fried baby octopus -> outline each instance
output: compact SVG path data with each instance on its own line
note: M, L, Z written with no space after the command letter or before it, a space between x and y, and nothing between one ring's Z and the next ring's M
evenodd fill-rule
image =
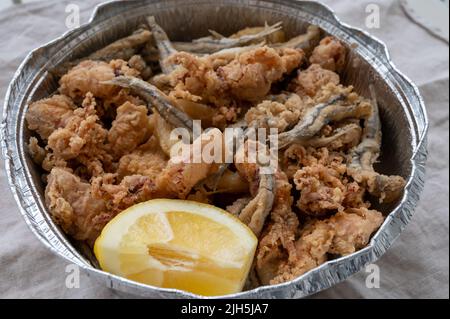
M131 34L86 57L63 65L58 89L53 95L30 104L26 116L27 127L33 133L28 144L29 155L42 168L46 205L53 220L72 238L92 246L104 226L121 211L137 203L156 198L173 198L194 200L220 206L237 217L255 233L259 241L247 287L280 283L294 279L334 257L348 255L365 246L384 220L383 214L371 208L371 198L378 198L380 202L394 202L401 196L405 183L401 176L389 176L376 172L373 167L381 151L381 125L375 91L368 99L355 92L352 86L342 85L341 79L347 63L347 47L337 39L329 36L321 39L321 30L312 25L302 34L287 40L281 23L247 28L229 36L210 30L210 35L190 42L172 42L155 17L149 17L146 24ZM232 163L193 163L196 141L202 145L216 136L228 149L225 128L242 128L243 139L233 147ZM243 161L253 143L267 154L278 154L278 166L268 172L260 162ZM257 142L251 140L249 132L254 128L277 129L278 148L268 150L270 135ZM179 142L170 139L173 128L182 128L191 134L189 141L183 141L189 152L181 156L171 151ZM204 131L198 137L193 134L193 120L201 120Z

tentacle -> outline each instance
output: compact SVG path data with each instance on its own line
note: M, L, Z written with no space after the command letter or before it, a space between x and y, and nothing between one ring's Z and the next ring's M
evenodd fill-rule
M239 215L239 219L246 224L254 232L256 236L260 235L266 219L271 212L274 200L274 178L273 174L260 174L260 179L258 191L256 195L243 209Z

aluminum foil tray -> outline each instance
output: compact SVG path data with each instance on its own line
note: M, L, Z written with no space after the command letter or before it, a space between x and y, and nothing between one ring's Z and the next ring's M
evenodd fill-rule
M400 174L407 180L406 190L400 201L391 205L375 207L386 214L385 222L373 237L367 247L351 255L330 261L292 281L282 284L264 287L227 296L231 298L295 298L304 297L330 287L359 271L366 265L377 260L391 245L406 226L412 215L424 183L426 153L426 139L428 123L424 104L416 86L395 68L391 61L385 45L365 32L342 23L327 6L312 1L239 0L139 0L135 1L115 1L99 5L88 23L33 51L24 60L11 82L6 96L1 127L2 142L1 146L11 189L23 217L34 234L50 249L68 261L79 266L91 276L110 287L126 293L143 297L162 298L194 298L200 296L174 289L164 289L141 284L101 271L92 260L88 252L69 240L53 222L44 204L44 186L41 180L39 168L34 165L26 151L26 143L30 134L26 127L24 118L29 102L46 97L57 88L57 79L48 72L63 62L87 55L119 38L127 35L141 23L147 15L154 15L172 40L187 40L206 35L209 28L228 35L242 28L281 21L289 37L305 31L308 24L317 24L327 33L335 36L352 48L343 78L344 83L354 85L358 93L368 96L368 84L373 82L379 99L383 130L383 152L377 169L387 174Z

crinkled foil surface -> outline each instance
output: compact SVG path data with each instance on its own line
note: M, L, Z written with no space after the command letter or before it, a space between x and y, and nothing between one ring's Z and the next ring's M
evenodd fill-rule
M48 71L65 61L84 56L133 31L150 14L154 16L173 40L187 40L206 35L209 28L224 34L229 34L247 26L283 21L283 26L290 37L305 31L309 23L318 25L328 33L335 36L352 48L343 78L344 83L354 85L359 93L368 96L368 83L374 83L379 100L383 127L383 152L377 169L384 173L402 175L408 182L404 195L400 201L389 206L375 207L386 214L386 220L374 236L367 247L351 255L330 261L292 281L282 284L264 287L227 296L231 298L301 298L330 287L359 271L366 265L377 260L390 246L403 230L412 216L424 183L426 152L427 118L423 101L416 86L395 68L383 43L363 31L341 23L331 9L319 3L309 1L241 0L139 0L108 2L97 7L90 22L31 52L19 67L8 89L0 128L2 137L1 147L11 188L23 217L34 234L52 251L85 270L90 276L112 288L136 296L155 298L203 298L196 295L173 289L164 289L148 286L106 273L98 269L86 249L71 242L50 218L43 200L44 186L40 177L40 172L27 155L25 146L29 136L24 120L28 102L46 97L57 88L57 80Z

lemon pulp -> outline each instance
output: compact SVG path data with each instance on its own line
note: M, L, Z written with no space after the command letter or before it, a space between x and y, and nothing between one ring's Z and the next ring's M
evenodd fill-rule
M94 246L94 251L102 269L117 275L146 284L166 288L177 288L205 296L229 294L241 291L251 266L257 243L257 239L249 229L237 219L222 209L213 206L191 201L160 199L149 201L132 206L118 215L106 225Z

